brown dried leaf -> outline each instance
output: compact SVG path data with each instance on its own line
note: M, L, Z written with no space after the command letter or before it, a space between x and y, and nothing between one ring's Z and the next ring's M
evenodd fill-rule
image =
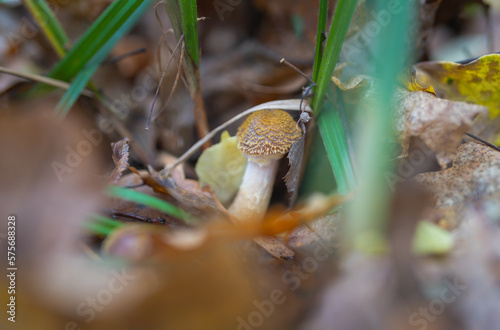
M419 174L416 178L419 182L423 183L434 195L436 199L436 207L464 206L466 202L483 201L487 199L495 199L499 196L500 190L500 153L487 146L474 143L467 143L462 145L458 148L457 155L452 167L442 171Z
M296 253L290 248L281 240L275 237L269 236L261 236L253 239L257 244L263 248L274 257L278 259L288 259L292 258Z
M418 33L415 39L415 45L414 49L418 52L415 56L420 59L423 53L428 46L429 40L435 30L435 21L436 13L441 4L441 0L419 0L419 4L418 8L419 14L418 16L419 28L417 29Z
M366 7L365 0L360 0L357 4L348 30L346 35L346 39L347 39L353 36L364 28L366 24L370 19L370 17L368 17L368 12Z
M128 169L129 163L129 143L130 141L127 137L117 142L111 143L112 151L112 159L116 166L110 175L108 179L108 183L114 183L118 182L124 171Z
M165 190L181 204L183 208L193 215L203 217L203 216L218 215L220 216L228 214L227 210L223 207L213 192L209 188L209 187L202 189L197 181L193 180L185 179L184 174L180 172L175 173L176 169L172 171L170 176L163 176L157 172L150 166L149 167L150 178L155 181L157 185L161 186Z
M129 167L130 170L135 174L140 177L143 182L143 183L152 188L155 192L168 195L169 194L165 187L154 178L146 171L140 171L133 167Z
M125 200L121 198L109 196L105 210L106 215L129 222L145 222L159 224L172 228L181 227L185 227L188 225L184 221L169 215L153 207L145 207L141 204L131 201ZM140 192L162 199L174 205L177 202L166 192L157 191L164 188L157 184L160 189L153 188L149 185L145 184L145 180L148 180L149 173L144 170L139 171L132 167L130 167L133 173L123 175L116 184L123 187L130 186L136 186L133 190Z
M297 198L298 194L298 187L300 182L300 178L302 171L303 160L305 143L306 129L304 123L300 121L300 126L303 133L302 137L298 140L293 143L289 151L288 155L289 163L290 167L284 178L285 183L288 191L291 195L289 200L289 204L292 205L294 204Z
M311 248L317 246L318 244L323 245L331 249L332 251L340 246L342 230L340 230L341 216L340 212L332 214L328 214L317 219L307 224L302 225L293 230L288 239L288 244L294 248Z
M446 168L447 164L454 159L455 152L461 141L464 134L470 129L473 119L481 113L487 113L487 107L462 102L450 101L438 98L429 93L417 91L419 92L405 93L397 102L398 115L397 122L397 129L399 133L402 146L402 153L406 156L411 138L416 137L423 141L427 147L436 152L437 159L442 168Z

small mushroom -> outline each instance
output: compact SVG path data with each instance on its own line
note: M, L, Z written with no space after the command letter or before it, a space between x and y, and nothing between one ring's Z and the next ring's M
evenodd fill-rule
M261 110L250 115L239 128L237 133L238 141L238 148L248 160L241 186L229 210L235 217L241 220L261 220L265 215L271 196L279 161L289 150L293 143L302 137L302 132L293 119L288 113L282 110Z

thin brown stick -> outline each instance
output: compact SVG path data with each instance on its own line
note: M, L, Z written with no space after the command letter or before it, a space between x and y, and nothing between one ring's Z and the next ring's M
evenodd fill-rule
M195 87L193 98L194 104L193 109L195 120L195 124L199 137L202 138L209 134L209 129L203 97L200 83L199 74L198 68L195 68L195 78L197 82ZM207 140L203 146L204 148L208 148L211 144L210 140Z
M173 85L166 102L158 112L153 119L153 121L155 121L168 105L176 89L180 76L182 69L183 68L181 68L184 55L185 43L183 43L181 54L178 65L178 70Z
M101 64L104 64L102 65L115 63L129 57L139 54L144 53L147 51L146 47L141 47L141 48L113 57L110 58L106 60Z
M470 133L466 133L464 134L480 142L493 149L497 151L500 151L500 147L497 146L484 140L483 139L476 136Z
M131 132L116 118L116 114L120 112L106 99L87 89L85 89L80 93L85 96L90 97L100 102L103 106L104 112L113 120L113 124L115 128L122 137L128 137L133 138ZM71 86L66 82L51 78L35 74L19 72L2 67L0 67L0 73L8 74L32 81L43 83L48 85L66 90ZM147 154L137 142L130 145L139 158L145 163L149 163L149 158Z
M108 210L108 213L112 216L122 217L127 219L136 220L149 223L165 223L165 219L164 218L159 216L154 218L139 215L132 212L127 212L116 210Z
M184 69L185 67L184 73L187 77L183 80L188 88L190 96L194 103L193 110L195 121L195 126L199 137L202 138L209 132L209 127L202 93L198 68L191 62L186 62L192 59L189 56L184 58L185 64ZM164 29L157 9L159 4L164 3L169 6L169 3L165 1L161 1L155 5L155 15L162 29ZM208 141L206 146L211 145Z
M186 160L205 144L208 141L223 129L229 125L250 114L257 111L267 109L278 109L296 111L306 111L312 114L312 109L308 106L301 110L299 108L300 103L300 99L294 99L290 100L283 100L267 102L251 108L235 116L229 120L219 126L208 133L196 143L182 155L173 163L168 167L161 171L161 174L168 174L174 168Z
M145 129L149 131L149 127L154 107L155 104L162 84L168 68L170 64L179 45L183 42L184 38L184 35L182 35L176 45L167 64L163 70L161 77L156 90L152 104L150 108L150 112L148 118L147 124ZM184 46L181 48L184 49Z
M36 74L16 71L0 66L0 73L4 73L7 74L28 80L45 84L62 89L67 90L70 88L70 84L66 82L51 78ZM86 96L94 98L96 97L95 93L85 88L81 93Z
M302 76L306 78L307 80L313 84L315 83L311 78L302 71L296 67L296 66L289 62L284 58L283 57L280 61L281 64L284 64L288 66L298 73Z
M169 5L168 1L158 1L154 6L155 18L156 16L157 22L158 22L163 33L166 31L166 30L159 15L158 11L158 7L160 4L164 4Z

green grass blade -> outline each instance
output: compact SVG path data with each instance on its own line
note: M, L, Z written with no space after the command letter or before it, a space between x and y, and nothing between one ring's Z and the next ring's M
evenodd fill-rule
M319 114L323 102L329 86L331 82L331 78L337 62L351 21L357 4L357 0L339 0L335 12L326 43L321 63L319 63L319 71L315 81L317 85L315 89L312 104L315 114Z
M196 0L179 0L179 7L181 15L182 28L184 35L184 39L186 46L186 50L190 56L195 66L198 67L199 65L199 53L198 40L197 17L197 13Z
M23 0L24 6L29 10L40 27L56 52L62 59L66 53L66 47L68 47L70 42L64 30L48 5L44 0Z
M103 216L96 214L92 214L91 217L92 220L84 223L83 225L87 230L97 234L105 235L105 236L109 235L112 231L116 229L124 226L124 224L116 220Z
M109 195L123 199L141 204L155 208L169 215L185 220L190 217L183 211L177 207L167 202L147 194L124 188L115 186L110 186L107 190Z
M115 44L128 32L149 5L149 1L125 1L115 1L98 19L87 31L78 42L70 51L66 57L54 68L50 75L51 77L62 80L66 80L76 77L69 88L66 92L58 105L59 112L63 114L67 113L89 81L93 74L112 49Z
M117 228L122 227L125 225L121 222L98 214L92 214L92 220L97 223L102 223L100 224L105 225L114 229Z
M328 195L335 193L337 189L336 182L333 173L331 164L325 151L325 145L319 131L318 127L316 126L306 132L310 135L311 142L308 151L308 155L305 166L304 178L301 183L300 188L299 195L301 198L308 197L316 193L321 193Z
M72 82L68 90L66 91L56 107L56 112L62 116L66 115L72 106L76 101L87 84L99 66L100 65L95 65L87 68L83 68L77 75Z
M199 75L198 71L199 63L199 53L197 19L197 13L196 0L173 0L165 4L167 13L177 40L178 42L182 36L184 36L185 50L184 62L189 89L191 98L195 99L199 90Z
M106 226L91 222L85 222L83 225L87 230L95 234L98 234L102 235L107 236L115 229Z
M178 2L179 1L175 0L173 1L169 1L165 3L165 8L171 25L175 36L177 41L180 39L183 33L182 28L182 21L181 14Z
M318 76L323 54L323 43L325 39L324 33L326 33L326 26L328 6L328 0L320 0L319 9L318 24L316 40L316 47L314 65L313 77L313 81L317 81Z
M115 43L134 25L136 20L145 9L150 5L151 1L136 1L117 0L110 5L67 53L65 57L53 68L49 75L52 78L64 81L69 81L77 75L87 64L91 60L95 57L98 52L102 55L103 53L108 54ZM45 86L37 91L48 91L53 90L53 88Z
M321 136L331 164L337 185L338 192L343 195L349 193L356 185L356 180L352 165L343 125L342 119L338 111L328 99L323 105L323 107L318 119L318 124Z
M138 13L140 9L145 9L149 5L149 1L135 1L117 0L111 4L91 26L71 49L63 60L59 62L51 72L49 76L56 79L67 81L75 76L95 55L100 50L106 46L110 49L113 45L108 44L110 40L118 41L118 38L112 38L117 33L124 34L127 28L131 28L135 21L130 19L134 13Z
M336 106L330 102L325 101L327 93L331 83L331 78L357 4L357 0L339 0L337 4L335 12L326 43L324 52L321 54L322 44L323 38L322 34L326 24L326 15L327 5L326 1L321 1L318 26L316 50L314 68L314 79L317 85L315 91L312 102L312 106L313 110L318 117L318 125L332 168L339 193L346 194L354 188L356 184L355 175L347 142L346 133L344 129L344 124Z

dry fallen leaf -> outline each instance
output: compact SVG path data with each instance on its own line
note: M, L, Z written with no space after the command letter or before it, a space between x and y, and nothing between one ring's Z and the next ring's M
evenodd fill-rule
M341 212L337 212L335 213L322 216L307 224L304 224L294 229L288 238L288 244L295 249L304 248L313 248L319 244L329 248L329 251L334 251L340 248L342 231L341 228L342 220Z
M187 224L182 220L166 214L158 209L144 206L135 202L126 200L116 197L109 196L104 210L105 214L127 222L136 222L157 223L172 228L187 227ZM124 187L129 186L138 186L133 190L140 192L162 199L174 205L177 202L166 192L159 192L157 188L153 188L148 184L143 184L144 180L148 180L148 172L144 170L138 171L131 166L132 172L121 177L116 185ZM156 185L162 189L164 188L158 184Z
M500 75L500 54L491 54L483 56L465 64L450 62L423 62L416 65L417 73L417 80L423 85L432 85L438 96L444 98L456 101L461 101L475 103L489 107L489 115L493 118L500 114Z
M185 179L184 173L178 172L174 176L175 168L171 176L163 176L157 172L149 165L149 178L152 179L178 201L186 211L198 217L212 217L216 215L220 215L227 214L226 209L221 205L216 196L209 188L205 189L200 188L199 183L194 180Z
M114 183L118 182L124 171L128 169L129 163L129 143L130 141L127 137L117 142L111 144L112 150L112 157L114 164L115 162L115 167L110 175L108 179L109 183Z
M475 117L479 114L487 111L486 107L462 102L450 101L438 98L428 92L417 92L407 93L403 92L403 96L396 102L397 115L396 126L402 146L402 152L405 157L407 155L410 139L416 137L422 140L428 148L436 152L437 159L442 168L446 168L447 164L454 159L455 152L461 141L463 136L470 128Z
M284 178L287 190L291 194L289 202L290 206L294 204L297 198L298 194L298 187L300 182L300 178L302 171L305 142L306 130L304 123L300 121L300 126L303 133L302 137L298 140L293 143L290 149L287 157L289 160L289 165L290 167Z
M436 199L436 207L438 208L454 206L459 208L470 202L484 201L487 199L497 199L500 192L500 153L489 147L480 144L472 143L466 143L459 147L456 158L451 168L442 171L419 174L416 178L433 193Z

